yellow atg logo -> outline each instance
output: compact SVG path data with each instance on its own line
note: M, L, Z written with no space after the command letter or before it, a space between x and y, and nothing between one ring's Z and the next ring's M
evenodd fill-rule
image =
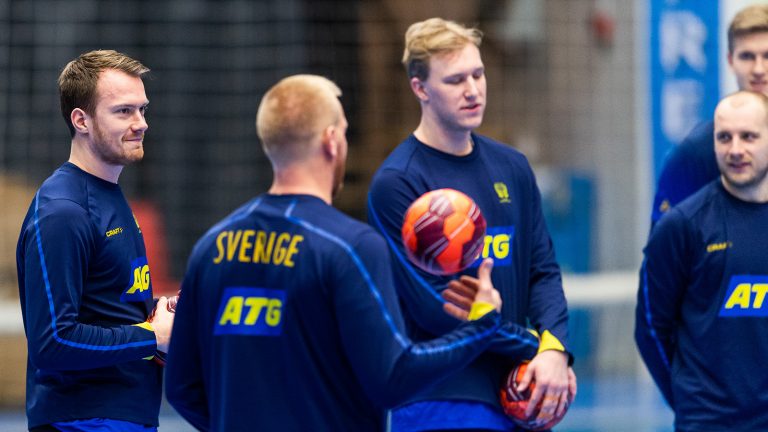
M283 306L286 299L285 291L272 289L249 287L229 287L224 290L220 304L217 321L214 331L215 335L233 334L267 336L276 336L280 334L282 329Z
M515 226L501 226L497 227L487 227L483 248L478 262L482 259L490 257L494 259L494 266L501 266L511 264L512 256L512 249L515 230Z
M280 323L282 303L279 299L266 297L255 297L233 296L228 299L218 323L220 325L237 325L242 324L251 326L256 324L261 316L261 312L265 309L264 320L265 324L274 327ZM247 312L243 318L243 311Z
M121 296L121 300L126 302L141 301L151 298L152 294L151 285L151 280L147 257L140 257L133 260L131 264L132 273L130 282L127 289L123 293Z
M494 185L494 189L499 199L499 202L504 203L511 203L507 186L501 182L495 182Z
M136 291L143 292L150 288L150 280L149 267L146 263L144 266L138 267L133 270L134 274L133 279L133 283L126 293L130 295L136 292Z
M484 244L481 256L483 258L492 257L498 260L508 259L509 255L511 235L507 233L501 233L493 235L486 235L484 238Z
M768 316L768 302L766 302L766 296L768 293L768 276L760 275L735 275L730 278L729 284L724 297L724 301L720 311L719 316L724 317L736 317L757 316L764 317Z

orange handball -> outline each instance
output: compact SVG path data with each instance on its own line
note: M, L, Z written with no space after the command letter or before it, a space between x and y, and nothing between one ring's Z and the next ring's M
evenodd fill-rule
M524 392L517 391L517 386L520 382L528 366L528 362L524 362L512 369L504 382L500 391L500 403L505 414L515 423L526 430L535 431L549 430L560 422L566 414L568 408L559 416L539 417L542 404L541 401L530 416L526 416L525 412L529 405L529 401L535 386L535 382L531 382Z
M403 244L409 259L414 265L431 274L442 275L454 274L469 267L479 256L482 250L486 228L486 222L479 208L472 199L463 193L456 190L446 188L427 192L413 202L406 212L401 231Z

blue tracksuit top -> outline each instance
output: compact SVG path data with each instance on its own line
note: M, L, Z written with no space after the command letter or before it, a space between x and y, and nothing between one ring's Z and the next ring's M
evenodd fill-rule
M678 204L713 180L719 177L720 173L717 165L714 148L714 122L710 120L697 125L680 144L674 147L666 157L658 182L652 210L652 225L656 223L669 209Z
M765 298L768 287L768 256L765 252L768 236L765 223L768 218L768 205L745 202L732 197L717 179L671 210L653 229L645 250L645 258L640 274L635 336L639 350L651 374L675 413L675 428L681 431L721 430L768 431L768 375L764 371L768 350L768 303Z
M161 394L162 369L153 362L141 359L153 355L156 349L154 332L132 325L145 322L153 306L152 292L143 237L138 224L119 186L86 173L71 163L65 163L45 181L35 195L22 226L17 248L17 265L20 301L28 345L26 404L29 427L76 419L107 418L157 426Z
M253 199L212 228L193 248L177 308L166 370L166 397L182 416L200 430L227 431L383 431L383 410L465 366L489 344L500 325L500 315L494 311L440 339L413 346L405 335L391 275L389 255L384 241L372 228L341 213L318 198L307 195L262 195Z
M538 348L538 340L525 328L532 327L541 332L548 330L567 348L567 306L562 287L560 271L542 213L540 196L533 173L525 157L513 148L477 134L472 134L473 151L465 156L454 156L427 146L411 135L388 156L374 176L369 194L368 221L384 235L394 257L395 279L410 336L416 340L425 340L450 331L460 322L442 313L442 301L439 293L451 278L433 276L413 266L405 255L401 239L401 228L405 212L412 202L426 192L441 188L456 189L470 196L480 208L487 222L485 245L480 258L493 257L492 279L503 300L502 312L503 326L487 352L462 371L434 388L415 397L411 401L436 400L468 400L484 402L499 409L498 393L503 377L516 362L534 357ZM476 276L476 266L463 272Z

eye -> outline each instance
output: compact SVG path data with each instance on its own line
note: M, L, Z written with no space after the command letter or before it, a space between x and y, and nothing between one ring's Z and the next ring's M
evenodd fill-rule
M476 80L482 78L484 75L484 70L480 70L473 73L473 76Z
M139 108L140 113L143 115L147 112L148 108L147 104Z
M741 60L753 60L756 58L755 57L754 53L747 51L743 51L745 52L740 52L737 57Z
M731 140L731 134L727 132L720 132L716 133L715 138L717 142L727 142Z
M751 142L751 141L755 141L759 136L758 134L751 132L745 132L741 134L741 137L743 140Z

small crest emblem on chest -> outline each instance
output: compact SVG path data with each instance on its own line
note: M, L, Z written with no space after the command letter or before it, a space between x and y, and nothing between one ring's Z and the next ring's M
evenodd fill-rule
M499 199L499 203L510 203L511 201L509 196L509 192L507 186L502 182L494 182L494 189Z

